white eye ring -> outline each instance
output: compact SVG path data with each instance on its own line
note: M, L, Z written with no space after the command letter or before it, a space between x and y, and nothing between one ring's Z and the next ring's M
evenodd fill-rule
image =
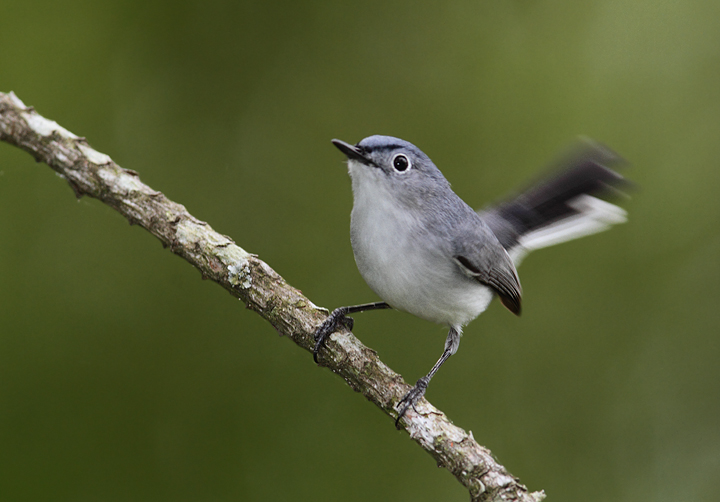
M410 159L406 155L398 153L394 156L392 160L392 165L394 169L398 172L407 172L412 166Z

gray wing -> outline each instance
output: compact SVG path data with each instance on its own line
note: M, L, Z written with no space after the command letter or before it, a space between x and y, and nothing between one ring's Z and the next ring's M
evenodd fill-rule
M499 297L503 305L516 315L521 315L521 299L522 291L516 270L511 258L487 225L480 222L471 230L461 233L454 246L453 258L462 271L479 282L491 288Z

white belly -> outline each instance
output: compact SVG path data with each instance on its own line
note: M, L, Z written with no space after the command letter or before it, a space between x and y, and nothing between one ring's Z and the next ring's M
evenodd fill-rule
M351 238L355 259L360 273L371 288L386 302L394 308L405 311L427 320L453 326L464 326L485 310L493 297L492 290L464 274L453 260L448 245L437 236L428 235L409 211L393 206L393 199L377 192L383 188L378 186L371 194L364 190L357 190L354 182L355 200L351 218Z

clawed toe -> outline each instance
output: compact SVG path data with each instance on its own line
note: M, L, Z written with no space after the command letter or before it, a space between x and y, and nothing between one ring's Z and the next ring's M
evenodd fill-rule
M314 334L315 342L313 353L313 357L316 364L318 363L318 354L320 350L324 346L327 339L331 334L337 330L340 325L351 331L354 323L352 318L345 316L342 309L335 309Z
M340 321L343 325L348 331L352 331L352 330L354 326L354 319L351 317L346 316L342 316L341 320Z
M341 307L334 310L315 333L315 344L313 350L313 357L315 362L318 363L318 352L324 345L328 337L341 326L345 328L349 331L352 331L354 324L354 320L346 315L366 311L391 308L386 302L376 302L372 303L353 306Z
M411 406L417 413L415 406L419 400L423 397L427 388L427 382L424 378L420 378L415 385L398 403L396 408L400 408L395 424L396 428L400 429L399 422Z

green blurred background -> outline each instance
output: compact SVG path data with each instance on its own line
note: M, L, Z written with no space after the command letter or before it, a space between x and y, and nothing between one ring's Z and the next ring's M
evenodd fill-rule
M532 254L519 269L524 289L524 317L516 319L496 303L467 328L460 349L434 380L427 397L473 435L532 490L544 489L556 501L715 501L720 487L720 123L720 3L714 1L358 2L90 1L42 2L4 1L0 18L0 86L76 134L211 225L263 259L319 305L332 308L376 299L355 269L348 233L351 193L341 154L328 142L332 137L354 142L378 132L410 140L430 155L464 199L477 208L522 184L580 134L607 143L632 163L626 174L641 187L626 204L631 220L613 231ZM274 329L143 231L94 199L76 200L65 182L27 154L0 143L0 501L468 500L467 492L384 415ZM446 329L396 311L357 315L355 334L411 383L427 371L442 350Z

